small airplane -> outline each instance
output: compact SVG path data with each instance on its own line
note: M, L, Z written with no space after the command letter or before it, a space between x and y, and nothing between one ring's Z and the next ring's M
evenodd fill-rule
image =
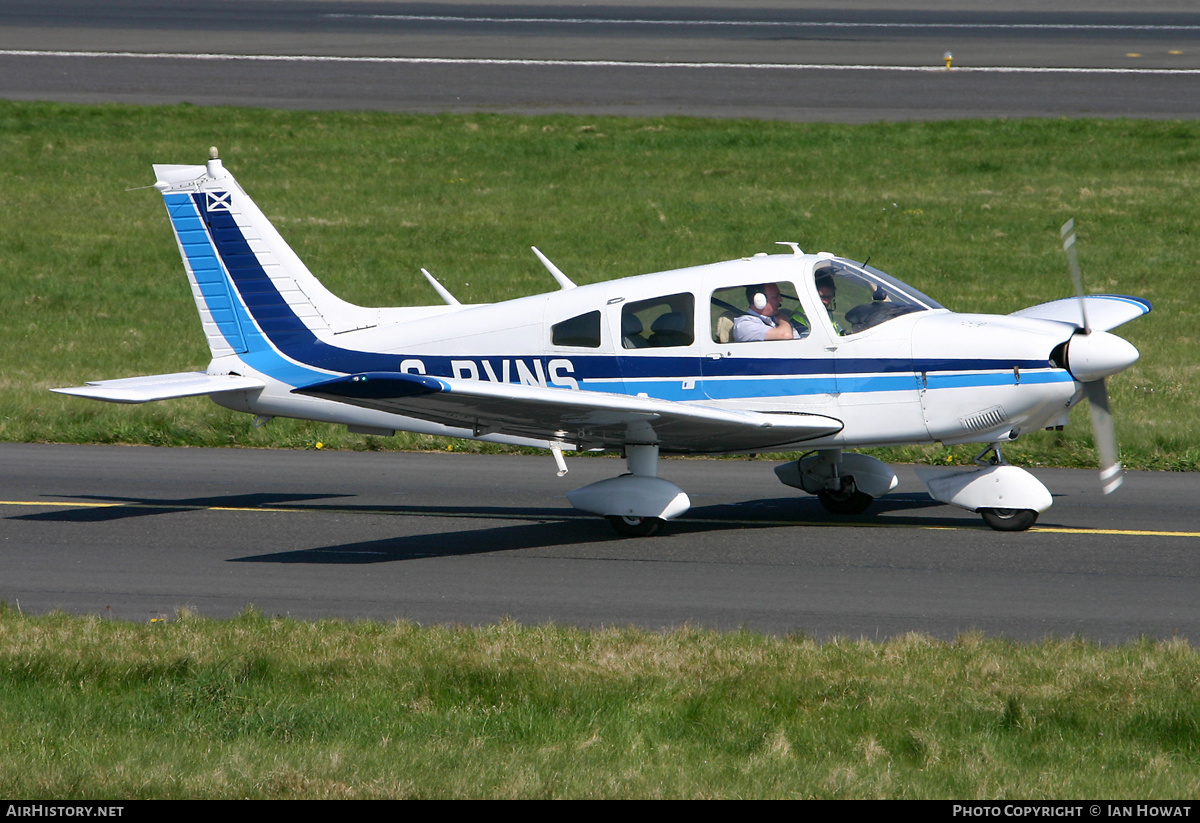
M445 305L367 309L339 299L319 283L211 150L207 165L154 165L212 357L206 371L96 381L55 392L117 403L136 403L199 395L264 422L278 416L343 424L352 432L387 436L399 430L545 448L553 453L560 476L566 473L564 450L623 452L628 472L569 492L572 506L604 517L623 536L648 536L691 506L685 491L658 475L660 455L806 451L800 459L775 468L781 482L812 494L833 514L858 514L898 484L885 462L848 449L915 443L984 444L973 468L918 468L919 478L933 499L981 514L988 526L1005 531L1027 530L1052 503L1051 493L1033 475L1004 461L1001 446L1030 431L1063 425L1081 398L1090 400L1105 494L1122 481L1104 380L1136 362L1137 348L1108 331L1152 310L1140 297L1083 294L1070 223L1063 232L1078 295L1003 315L955 314L912 287L864 263L783 243L790 251L577 286L535 247L534 252L559 285L558 291L491 304L463 305L425 269L421 270Z

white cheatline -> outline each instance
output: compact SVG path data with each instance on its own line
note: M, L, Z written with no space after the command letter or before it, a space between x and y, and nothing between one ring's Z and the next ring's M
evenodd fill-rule
M514 17L329 13L321 16L328 18L386 20L405 22L444 22L459 23L601 25L750 27L870 29L910 29L919 30L938 29L973 30L1090 31L1200 31L1200 25L1042 23L938 22L868 22L749 20L712 20L678 19Z
M0 56L92 58L172 59L206 61L226 61L422 65L469 65L557 67L724 69L856 71L965 73L1046 73L1158 75L1200 75L1200 69L1111 68L970 66L947 69L943 66L899 66L893 65L706 62L670 62L595 60L552 60L530 59L396 57L356 57L321 55L271 55L202 53L17 50L0 50Z

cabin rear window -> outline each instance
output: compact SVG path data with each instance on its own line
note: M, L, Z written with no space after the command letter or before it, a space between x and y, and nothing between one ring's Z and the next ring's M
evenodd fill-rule
M622 310L622 345L624 349L690 346L694 341L694 299L692 293L683 293L626 304Z
M601 344L601 315L599 311L593 311L563 321L552 326L552 341L555 346L598 348Z

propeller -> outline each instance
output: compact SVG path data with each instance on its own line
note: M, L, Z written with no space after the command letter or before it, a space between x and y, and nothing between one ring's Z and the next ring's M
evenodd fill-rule
M1123 484L1123 470L1118 458L1118 451L1114 423L1109 406L1105 376L1090 380L1080 380L1089 403L1094 438L1099 458L1101 487L1105 495L1112 493ZM1079 301L1082 322L1081 333L1086 340L1093 334L1088 322L1085 296L1076 247L1075 223L1073 217L1062 226L1061 233L1070 271ZM1076 354L1109 348L1107 344L1096 346L1101 340L1088 340L1091 345L1081 347L1069 346L1068 359L1072 348L1077 349ZM1079 379L1084 370L1071 372ZM1096 336L1113 337L1102 332Z

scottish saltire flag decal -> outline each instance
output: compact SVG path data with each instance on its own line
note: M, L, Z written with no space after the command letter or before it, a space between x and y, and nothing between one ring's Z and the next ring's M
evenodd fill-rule
M230 209L230 200L231 196L229 192L205 192L206 204L206 210L210 212L228 212Z

